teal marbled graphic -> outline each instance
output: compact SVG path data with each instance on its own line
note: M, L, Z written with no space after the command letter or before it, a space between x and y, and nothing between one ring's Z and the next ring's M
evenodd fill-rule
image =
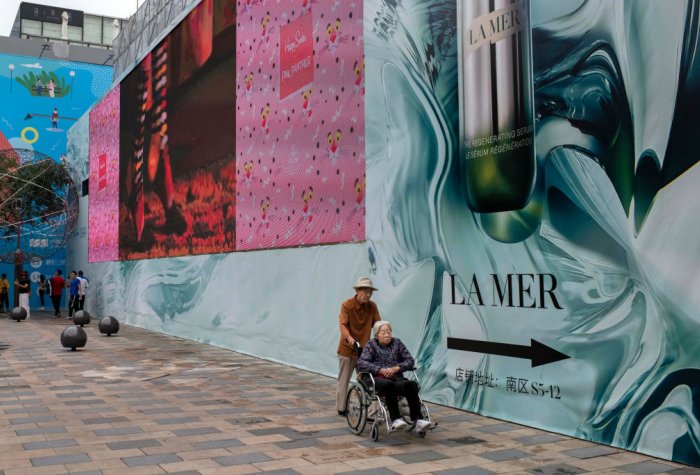
M407 318L421 324L419 362L425 370L423 389L429 400L688 463L700 464L697 373L700 345L693 336L700 302L698 225L698 175L691 124L697 124L698 75L697 66L698 11L696 2L617 2L595 1L558 3L549 10L544 2L533 2L533 47L536 108L537 183L531 201L523 210L483 215L468 211L456 161L457 92L455 3L376 0L365 2L367 82L376 86L367 89L368 226L370 259L376 276L398 286L420 271L425 286L433 289L430 305L418 307ZM447 274L454 274L458 293L469 296L473 277L518 273L555 274L563 310L450 305ZM525 344L532 337L569 355L571 359L532 369L528 361L502 357L479 357L445 348L446 336ZM562 399L536 397L508 389L508 379L558 385ZM500 378L495 388L456 381L455 371L462 366Z

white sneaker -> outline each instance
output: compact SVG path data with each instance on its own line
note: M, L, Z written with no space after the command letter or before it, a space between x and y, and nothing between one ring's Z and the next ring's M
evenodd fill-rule
M431 426L431 422L427 420L423 419L418 419L420 420L415 421L415 428L416 432L423 432L430 428Z
M399 419L394 420L391 425L391 431L397 431L405 429L408 425L404 419L403 418L399 418Z

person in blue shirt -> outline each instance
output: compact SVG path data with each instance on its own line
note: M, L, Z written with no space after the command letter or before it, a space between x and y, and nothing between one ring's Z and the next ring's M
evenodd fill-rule
M80 287L81 281L78 279L76 271L71 271L70 278L68 283L70 299L69 302L68 314L68 318L72 318L73 312L79 310L80 292Z

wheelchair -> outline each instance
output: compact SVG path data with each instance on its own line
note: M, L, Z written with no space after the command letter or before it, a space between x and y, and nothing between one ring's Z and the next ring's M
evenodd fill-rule
M392 423L384 397L376 392L373 376L369 373L358 373L357 379L349 384L346 402L346 419L351 432L356 435L360 435L364 430L367 423L371 423L370 436L373 441L378 441L381 426L385 426L386 432L390 434ZM405 397L400 397L398 402L401 415L408 425L407 432L414 431L415 425L411 419L409 407ZM417 432L417 437L424 438L428 430L433 430L438 424L432 421L427 407L419 396L422 418L430 422L430 426L421 432ZM407 379L415 383L420 388L416 369L414 368L406 372L408 375Z

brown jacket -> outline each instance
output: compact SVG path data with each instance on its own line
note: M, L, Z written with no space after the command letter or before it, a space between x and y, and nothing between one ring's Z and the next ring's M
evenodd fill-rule
M381 320L376 303L370 300L367 304L361 305L354 296L342 303L339 316L340 336L340 340L337 351L340 356L352 357L356 356L347 340L348 336L352 336L363 347L371 337L371 329L375 322Z

